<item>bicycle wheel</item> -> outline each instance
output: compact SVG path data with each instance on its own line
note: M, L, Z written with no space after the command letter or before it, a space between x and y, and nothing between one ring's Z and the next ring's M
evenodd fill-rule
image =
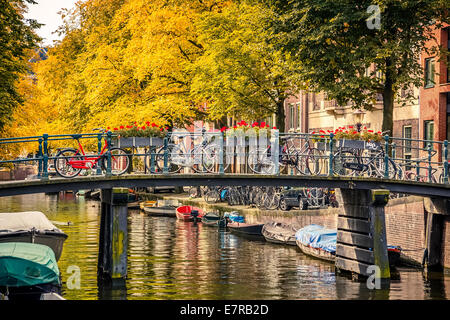
M385 170L386 166L385 163L385 159L380 157L380 158L375 159L374 166L376 173L376 177L381 178L385 178ZM388 158L388 179L393 179L396 177L397 173L397 167L395 163L392 159Z
M216 203L220 201L220 194L218 190L211 190L213 191L209 191L205 196L205 201L209 204L211 204Z
M206 168L207 172L214 173L219 172L219 156L220 154L219 145L215 144L210 144L204 148L203 151L203 166ZM224 172L227 170L231 162L232 158L226 154L226 149L224 146L223 154L225 155L223 161L224 161L223 166Z
M180 171L183 166L185 162L185 156L182 150L176 145L172 144L168 146L168 173L176 173ZM162 173L164 168L164 148L161 148L156 155L156 164L158 171Z
M332 162L333 166L333 174L341 176L353 176L358 175L358 171L349 167L350 164L357 164L355 165L361 164L359 158L351 151L345 150L341 150L334 154Z
M152 173L156 173L160 172L156 162L156 157L160 150L164 148L162 147L158 147L160 148L153 147L154 148L156 149L152 150L152 147L146 152L146 153L144 157L144 163L146 171L147 172ZM152 155L153 157L153 171L152 168Z
M274 174L275 169L275 165L273 161L272 157L268 156L267 150L257 150L249 153L247 161L249 167L252 172L259 174Z
M72 178L76 176L81 172L82 168L74 168L71 163L72 161L83 160L83 158L76 149L64 149L57 153L54 163L55 170L60 177L68 178Z
M310 148L307 154L306 161L307 174L312 175L317 175L321 173L322 169L325 165L324 164L325 159L323 153L323 152L316 148Z
M124 149L118 148L112 148L110 149L111 153L111 174L117 176L117 175L121 175L127 172L129 168L130 164L130 155L126 153ZM105 171L107 168L107 158L105 155L102 160L102 166Z

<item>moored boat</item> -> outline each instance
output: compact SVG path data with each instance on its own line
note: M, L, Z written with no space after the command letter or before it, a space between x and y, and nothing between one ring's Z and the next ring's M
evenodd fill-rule
M163 216L176 217L176 210L179 205L178 201L176 200L159 200L152 206L148 206L144 207L144 211L150 215L157 216Z
M262 231L264 224L253 224L236 222L232 222L227 224L227 229L228 227L230 231L235 234L240 235L256 240L265 240L264 235L263 237Z
M45 245L51 248L54 252L57 261L58 261L62 253L64 241L69 237L61 230L51 223L43 213L38 211L29 211L27 212L22 212L0 213L0 243L11 242L25 242Z
M274 243L293 245L294 247L296 244L296 239L295 234L297 230L290 225L284 223L272 221L263 225L262 233L266 241Z
M32 243L10 242L8 243L0 243L0 296L2 299L15 300L65 300L61 296L61 285L60 274L55 256L53 251L49 246Z
M151 201L143 201L139 202L139 206L141 210L144 210L146 206L147 207L151 207L155 206L157 201L153 200L149 200Z
M298 230L295 235L296 237L296 243L303 253L314 257L333 262L335 261L337 234L337 229L327 229L319 225L309 225ZM401 248L398 246L388 246L388 257L390 266L393 267L398 263L400 256Z
M231 211L233 212L225 212L224 215L225 218L230 218L228 219L232 221L230 222L234 222L245 223L245 217L239 214L239 212L235 211Z
M222 227L226 225L226 223L225 218L214 212L207 212L202 218L202 223L205 225L218 227Z
M205 214L203 210L197 207L186 205L185 206L181 206L177 208L176 209L176 215L177 219L185 221L201 221L201 220L204 215Z

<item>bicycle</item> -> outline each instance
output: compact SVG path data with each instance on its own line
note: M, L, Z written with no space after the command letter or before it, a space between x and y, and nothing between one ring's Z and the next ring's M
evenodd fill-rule
M72 178L80 174L81 170L90 170L100 165L103 171L106 171L107 167L107 150L109 149L111 153L111 175L120 175L128 171L130 164L129 156L123 149L115 147L109 148L106 138L103 139L105 143L100 153L101 154L86 154L82 145L79 139L83 136L80 134L75 134L70 136L78 142L78 149L72 148L66 148L59 151L55 156L54 165L56 173L62 177L67 178ZM96 128L94 131L98 130L103 133L106 131L103 129Z
M203 128L200 143L195 146L191 149L188 149L184 143L169 143L167 147L167 165L169 173L178 173L184 167L188 167L194 170L194 172L201 173L205 173L209 172L204 160L210 157L205 151L206 147L210 145L210 138L204 134L207 131ZM156 172L163 172L164 166L164 160L165 150L163 146L155 152L154 159ZM190 133L177 133L172 136L172 139L190 137ZM147 154L144 161L148 170L151 166L150 164L151 158L151 154Z

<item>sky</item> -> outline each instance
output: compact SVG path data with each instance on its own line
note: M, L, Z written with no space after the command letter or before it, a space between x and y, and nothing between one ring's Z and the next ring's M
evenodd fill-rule
M51 34L57 30L60 25L62 25L62 20L58 13L63 7L68 9L73 8L77 0L36 0L37 4L33 5L28 3L29 8L28 12L25 16L25 18L36 19L39 23L44 24L41 28L36 30L37 34L43 39L42 43L46 46L53 44L53 40L58 40L61 38L56 34Z

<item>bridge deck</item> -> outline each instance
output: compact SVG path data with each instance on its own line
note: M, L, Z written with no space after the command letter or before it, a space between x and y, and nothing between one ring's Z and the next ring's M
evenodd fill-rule
M360 177L301 176L285 175L228 174L214 174L206 175L192 174L146 175L130 174L119 176L94 176L78 177L70 179L60 178L53 178L46 180L27 180L4 182L0 183L0 196L7 196L23 194L64 191L69 190L94 189L109 189L115 187L130 187L181 186L274 186L311 187L355 189L387 189L394 192L425 196L450 198L450 184L437 184L422 182Z

